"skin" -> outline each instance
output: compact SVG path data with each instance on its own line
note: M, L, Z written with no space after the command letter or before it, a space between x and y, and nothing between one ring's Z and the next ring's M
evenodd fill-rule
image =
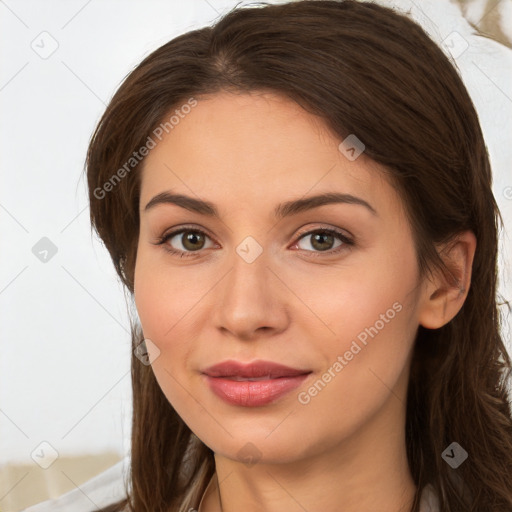
M405 453L405 401L413 343L418 325L438 329L456 315L467 296L476 241L472 232L462 233L449 256L461 286L449 287L439 275L420 282L412 235L400 198L373 161L363 154L351 162L337 149L341 140L327 129L322 121L286 98L272 93L235 94L224 92L205 97L151 150L143 165L140 201L140 230L135 277L135 301L144 334L159 350L148 346L155 376L166 397L193 432L214 451L218 486L210 486L201 503L200 512L231 511L292 511L393 512L410 510L415 489ZM313 371L302 386L269 405L252 408L229 405L210 392L199 371L227 359L249 362L259 358ZM350 347L360 333L377 322L397 302L403 307L306 405L299 402L298 393L307 391ZM378 215L357 204L328 204L277 221L273 208L281 202L333 191L352 194L370 203ZM145 206L155 195L168 190L215 203L220 217L209 217L169 203L144 211ZM185 225L208 232L208 238L184 247L181 233L166 242L167 246L194 254L189 259L167 253L162 245L154 245L159 236ZM333 255L342 243L335 237L323 252L309 235L298 237L302 232L324 228L337 228L356 242ZM235 251L248 235L254 238L264 251L250 264ZM253 454L255 464L245 463L240 449Z

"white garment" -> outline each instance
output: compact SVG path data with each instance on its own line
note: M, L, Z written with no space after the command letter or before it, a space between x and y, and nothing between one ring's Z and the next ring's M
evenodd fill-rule
M127 455L126 457L116 464L105 471L97 475L77 488L70 491L57 498L45 501L25 509L24 512L92 512L121 500L126 497L126 491L125 484L128 480L130 459Z
M129 473L129 456L107 470L97 475L77 488L55 499L48 500L27 508L23 512L92 512L98 509L117 502L126 497L126 492L124 483ZM438 502L432 487L427 486L422 495L420 507L420 512L439 512ZM213 477L209 483L204 495L215 479Z

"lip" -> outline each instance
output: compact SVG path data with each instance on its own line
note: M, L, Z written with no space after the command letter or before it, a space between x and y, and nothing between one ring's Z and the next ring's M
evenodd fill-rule
M202 371L203 376L213 393L223 400L230 404L247 407L254 407L266 405L277 400L300 385L312 372L306 369L298 369L267 361L257 361L247 364L236 361L230 360L212 366Z

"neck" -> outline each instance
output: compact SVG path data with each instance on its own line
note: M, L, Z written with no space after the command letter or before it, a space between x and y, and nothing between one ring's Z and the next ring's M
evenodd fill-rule
M400 427L396 422L398 408L403 410L403 404L397 404L397 397L390 395L390 403L384 407L394 411L382 411L372 421L337 445L327 445L323 451L316 451L314 455L279 464L261 461L249 467L243 463L215 454L216 474L198 512L276 512L284 510L302 512L306 510L335 510L341 512L411 512L416 488L408 466L405 443L405 413L401 417Z

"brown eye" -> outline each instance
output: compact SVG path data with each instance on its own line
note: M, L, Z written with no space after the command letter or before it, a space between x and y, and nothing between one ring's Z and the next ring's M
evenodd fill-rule
M301 235L297 244L299 248L312 252L324 252L329 251L336 252L343 249L343 246L353 245L352 241L342 233L329 229L318 229L313 231L310 231ZM309 237L309 245L312 249L306 246L301 246L301 243L307 240Z
M205 237L202 233L195 231L188 231L183 233L181 236L181 242L184 248L187 250L195 251L196 250L202 249L205 243Z
M327 250L331 249L333 244L334 244L335 240L334 236L329 234L323 233L317 233L312 235L311 242L312 247L321 251Z
M213 246L209 236L201 230L195 229L190 229L182 228L182 229L171 232L158 239L157 245L162 245L167 252L184 257L194 255L194 252L198 252L206 248ZM210 246L205 245L209 239L210 241Z

